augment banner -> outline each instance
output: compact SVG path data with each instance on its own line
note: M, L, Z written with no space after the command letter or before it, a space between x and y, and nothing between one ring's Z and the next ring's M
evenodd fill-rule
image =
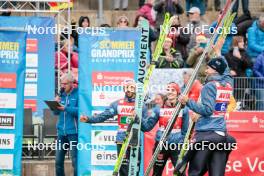
M24 88L25 72L26 38L27 32L6 31L2 30L0 33L0 175L4 174L9 175L21 175L21 166L23 130L24 106Z
M100 32L93 35L85 34L80 36L79 41L79 116L80 114L91 116L102 111L114 101L124 97L122 82L127 79L131 78L135 79L137 70L140 51L140 41L141 31L138 29L128 29L124 30L114 29L101 29ZM111 175L116 161L118 159L115 142L117 129L117 123L116 118L107 120L107 122L98 124L93 124L79 123L79 146L83 146L81 151L79 147L78 155L78 175L91 175L93 176L98 175L102 176Z

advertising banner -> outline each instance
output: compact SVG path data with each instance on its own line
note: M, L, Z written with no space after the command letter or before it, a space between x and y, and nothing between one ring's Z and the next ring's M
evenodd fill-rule
M24 102L25 108L31 108L33 112L33 117L43 117L43 109L47 107L43 100L53 99L55 91L55 59L55 42L54 38L56 30L53 30L55 25L54 22L54 18L48 17L18 17L14 16L6 17L1 16L0 19L0 27L26 27L28 35L27 34L26 51L26 64L25 87L25 98ZM13 77L10 75L0 75L0 85L3 84L3 86L11 86Z
M24 110L24 82L25 78L26 44L26 32L10 31L4 31L0 30L0 175L4 174L17 176L21 175L22 151L23 128Z
M80 36L79 41L79 115L86 115L91 116L101 112L114 101L124 98L124 94L122 84L123 81L130 78L135 79L138 62L141 31L138 29L128 29L124 30L114 29L101 29L101 31L94 35L84 34ZM100 174L102 176L106 176L113 172L113 168L118 157L117 154L115 141L117 129L117 123L116 118L108 119L105 123L95 124L79 123L79 143L89 147L78 151L78 175L87 176Z

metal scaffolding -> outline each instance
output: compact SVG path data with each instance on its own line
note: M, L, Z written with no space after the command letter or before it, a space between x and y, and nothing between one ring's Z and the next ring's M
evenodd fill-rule
M61 37L63 41L64 40L66 40L69 47L71 45L70 34L71 36L71 13L70 0L0 0L0 11L1 13L6 12L17 13L21 16L53 16L56 20L57 25L58 29L57 40L58 48L57 52L60 53L65 46L61 46ZM68 3L68 7L60 10L51 10L51 5L48 3L52 3L50 2L55 3L53 2L60 3ZM58 89L58 93L60 90L60 59L60 54L58 54L58 68L57 73L58 77L57 81ZM68 64L68 71L70 74L71 68L70 70L71 66L70 58L71 54L67 54L69 55L67 56ZM61 35L61 30L63 33L63 29L68 29L67 34L67 36ZM9 30L22 30L20 29L19 29L9 28ZM68 53L71 53L71 50L68 46L68 52Z

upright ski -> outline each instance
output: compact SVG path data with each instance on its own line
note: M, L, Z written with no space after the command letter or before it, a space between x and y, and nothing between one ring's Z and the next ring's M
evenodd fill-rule
M141 125L142 113L144 101L144 81L146 73L147 63L147 58L149 38L149 25L147 20L143 20L145 21L140 21L140 25L142 29L142 33L140 45L140 58L138 68L138 72L136 84L136 91L135 108L136 116L133 124L131 128L132 137L129 143L130 145L130 153L129 172L129 176L136 176L139 171L138 157L139 149Z

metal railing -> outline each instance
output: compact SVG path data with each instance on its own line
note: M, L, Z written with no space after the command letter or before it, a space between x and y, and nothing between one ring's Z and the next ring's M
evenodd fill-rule
M252 77L248 78L244 77L237 77L235 78L234 79L234 96L237 102L237 110L264 110L264 78L260 78Z

